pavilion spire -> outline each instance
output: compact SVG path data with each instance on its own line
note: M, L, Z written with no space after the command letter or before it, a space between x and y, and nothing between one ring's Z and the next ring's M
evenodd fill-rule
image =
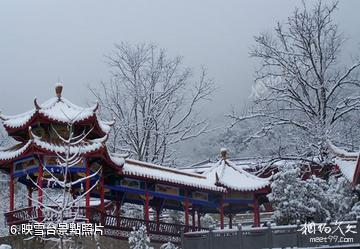
M56 95L60 101L62 95L63 85L62 83L56 83L55 85L55 89Z

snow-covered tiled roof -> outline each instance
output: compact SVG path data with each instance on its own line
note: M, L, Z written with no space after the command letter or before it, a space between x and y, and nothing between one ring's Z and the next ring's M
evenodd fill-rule
M38 137L34 136L34 137L24 144L18 144L9 148L4 149L0 150L0 161L4 161L14 159L20 156L32 145L34 145L39 148L56 153L64 153L66 149L64 145L60 144L53 143L46 141L42 140ZM74 154L77 153L82 154L94 152L104 147L104 143L107 138L101 138L99 139L89 140L79 145L75 145L70 147L70 153Z
M357 169L357 167L360 167L359 161L360 159L360 152L350 152L344 149L340 148L335 145L329 140L327 141L328 147L328 148L335 158L334 157L334 162L339 168L344 177L350 182L356 184L358 183L360 171L360 168Z
M65 123L73 121L78 122L89 118L96 115L96 111L98 106L97 104L91 107L87 107L83 108L74 104L67 99L63 97L53 97L41 105L36 102L36 99L34 100L35 108L31 110L21 114L17 115L5 115L0 113L0 117L3 121L4 127L15 128L19 128L25 126L37 113L51 120ZM105 133L109 132L114 121L108 121L98 120L99 126L101 130Z
M253 191L258 190L270 185L270 182L268 178L261 178L254 175L238 167L232 162L226 159L221 159L211 168L207 171L203 173L209 180L215 184L234 190L239 191Z
M10 160L15 158L19 156L24 152L25 152L28 147L32 144L32 141L30 140L25 144L18 144L9 148L1 148L0 151L0 160Z
M188 173L177 169L139 161L131 159L126 159L122 169L122 171L125 175L132 176L143 177L166 182L198 188L215 191L225 192L225 189L217 186L210 180L205 176L198 174L192 173Z
M335 158L335 164L337 165L344 176L349 182L352 182L354 178L354 176L356 169L357 163L357 159L336 158Z
M350 152L338 147L335 145L329 140L327 142L329 150L337 157L342 158L350 158L355 159L359 156L359 152Z
M82 108L72 103L64 97L58 98L59 97L54 97L42 104L38 105L38 109L32 109L32 110L19 115L11 116L2 115L3 122L5 126L12 128L16 128L21 127L27 123L37 112L52 120L63 122L68 122L72 120L80 121L86 119L90 117L94 114L95 107Z

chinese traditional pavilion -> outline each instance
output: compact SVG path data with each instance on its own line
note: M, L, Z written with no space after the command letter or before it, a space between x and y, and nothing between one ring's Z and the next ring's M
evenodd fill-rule
M332 154L334 157L335 170L339 171L353 186L355 186L360 183L360 153L358 152L350 152L343 149L339 148L333 144L329 141L328 142L328 146L329 150Z
M60 170L56 160L56 155L64 150L61 141L57 140L54 131L50 128L54 127L59 133L65 129L69 120L74 120L75 132L87 131L87 138L79 145L74 145L74 149L79 149L82 157L81 162L69 171L69 179L75 180L91 174L101 167L101 173L98 179L86 178L85 183L85 192L98 181L98 186L86 195L85 205L82 209L85 216L89 222L101 222L105 228L104 235L120 238L127 238L132 228L145 224L152 240L179 242L180 230L193 231L202 229L200 219L201 215L208 213L216 213L220 215L220 227L224 229L224 217L228 217L230 228L234 214L249 211L254 211L254 226L260 226L259 206L264 197L269 191L269 179L260 178L236 167L227 159L225 149L221 153L221 158L212 168L201 174L187 172L177 169L126 158L110 153L105 144L114 121L109 122L100 119L97 115L98 105L92 107L82 108L72 103L62 96L62 85L58 84L56 88L56 96L40 105L35 98L33 109L20 115L10 116L0 114L0 117L9 136L16 140L17 144L9 148L0 150L0 170L10 176L10 197L9 212L5 214L8 225L29 223L28 215L41 221L42 211L29 199L27 208L15 209L14 196L14 184L19 183L27 186L29 196L36 191L39 204L43 201L43 190L35 187L34 182L46 189L47 179L44 169ZM161 212L165 209L184 211L184 224L171 224L160 221ZM121 207L125 203L132 203L144 206L144 218L122 217L120 213ZM96 198L100 201L95 205L91 204L90 198ZM156 214L152 220L149 213L151 208ZM71 193L75 195L80 191L80 185Z

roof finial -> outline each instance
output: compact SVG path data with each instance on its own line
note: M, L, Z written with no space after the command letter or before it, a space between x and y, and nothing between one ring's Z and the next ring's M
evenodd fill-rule
M39 104L37 102L37 98L34 98L34 103L36 110L40 110L41 108Z
M226 160L227 156L227 149L225 148L221 148L220 151L220 155L223 160Z
M61 97L63 86L63 84L61 83L56 83L55 86L56 95L58 98L59 100Z

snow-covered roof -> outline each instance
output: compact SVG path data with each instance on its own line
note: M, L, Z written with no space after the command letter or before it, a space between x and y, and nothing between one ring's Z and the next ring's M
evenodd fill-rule
M250 172L255 172L268 166L278 167L282 166L287 163L297 163L296 160L290 162L289 160L273 160L273 158L265 158L250 157L246 158L229 158L235 167ZM213 167L217 164L219 159L208 159L203 161L187 166L179 168L186 172L200 173L201 174L207 171Z
M349 182L352 182L354 178L355 173L357 164L357 159L336 158L335 158L335 164L337 165L344 176Z
M36 136L34 136L25 143L21 143L11 147L0 150L0 161L5 161L14 159L20 156L32 145L36 146L38 148L46 150L51 152L58 153L65 153L65 147L63 144L59 144L53 143L43 140ZM78 153L82 154L94 152L104 147L104 143L106 140L106 136L103 138L97 139L84 141L82 144L76 145L70 147L70 153L75 154L73 153Z
M360 152L350 152L344 149L340 148L335 145L329 140L327 142L329 150L331 151L334 156L334 161L335 163L339 168L341 172L348 181L352 183L357 184L358 182L360 171L360 165L359 161L360 159Z
M232 162L226 159L221 159L211 168L207 171L203 173L208 179L216 185L222 186L233 190L240 191L253 191L258 190L270 185L270 182L268 178L261 178L254 175L238 167Z
M215 185L214 182L209 179L203 175L192 173L188 173L177 169L139 161L131 159L126 159L122 169L122 171L125 175L132 176L143 177L166 182L198 188L215 191L225 192L226 190L223 188Z
M48 119L59 122L65 123L73 121L74 122L79 122L85 120L94 116L96 116L96 111L99 105L97 104L91 107L81 107L71 102L67 99L61 96L61 90L57 97L53 97L42 104L38 104L36 98L34 101L35 108L31 110L21 114L17 115L5 115L0 113L0 119L2 119L5 127L14 129L24 127L34 116L38 114ZM98 119L99 128L106 134L109 132L114 121L104 121Z
M5 126L12 128L16 128L24 126L37 112L52 120L63 122L68 122L72 120L80 121L88 118L94 115L94 113L96 106L92 107L84 108L78 106L72 103L64 97L59 98L55 97L50 99L41 105L37 105L37 107L29 111L22 114L12 116L2 115L3 122Z
M26 151L32 143L32 141L30 140L25 144L18 144L9 148L4 148L0 149L0 160L10 160L16 158Z
M359 157L359 152L350 152L344 149L340 148L335 145L329 140L327 142L329 150L337 157L342 158L346 158L357 159L358 155Z

